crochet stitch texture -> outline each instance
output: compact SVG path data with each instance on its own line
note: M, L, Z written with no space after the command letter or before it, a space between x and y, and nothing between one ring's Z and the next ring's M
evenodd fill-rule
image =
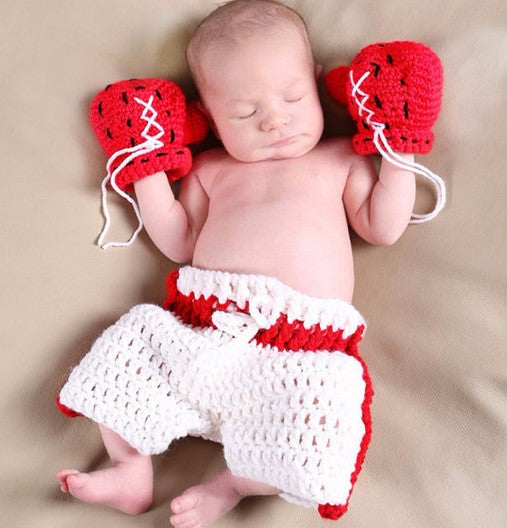
M187 106L184 95L178 85L171 81L163 79L147 78L120 81L109 85L95 96L89 108L89 117L93 130L109 158L122 149L132 149L144 143L146 134L153 137L153 132L158 132L159 147L132 160L117 174L116 183L123 190L132 190L132 182L160 171L167 171L169 180L174 181L187 174L191 170L192 156L186 145L202 140L206 135L208 128L204 115L192 104ZM115 159L115 165L110 169L114 171L124 158ZM139 117L151 113L153 117L146 128L148 119Z
M188 435L199 436L223 443L226 464L234 475L268 483L283 490L281 497L291 502L318 509L322 517L337 518L346 511L350 495L365 456L371 433L369 408L373 392L366 367L356 350L365 327L363 318L351 305L341 300L313 298L296 292L276 279L259 275L245 275L186 267L169 274L165 309L152 305L137 305L105 331L74 370L60 393L61 410L71 409L111 428L144 455L164 452L173 440Z
M419 42L405 41L395 41L368 45L355 56L350 66L341 66L330 71L325 78L326 87L331 96L342 104L346 105L351 116L357 124L357 132L353 139L354 150L359 154L372 154L378 152L373 140L375 122L385 126L386 139L393 150L400 152L425 154L431 150L434 138L431 128L437 119L440 110L443 86L443 69L439 57L427 46ZM358 103L361 98L365 105Z

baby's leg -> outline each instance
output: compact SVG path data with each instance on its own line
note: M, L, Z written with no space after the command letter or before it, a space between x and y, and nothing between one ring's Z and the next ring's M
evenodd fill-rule
M75 497L86 502L105 504L128 514L135 515L145 511L152 505L153 491L153 470L150 456L143 455L133 448L118 435L103 425L99 425L104 444L111 459L112 467L107 469L88 473L82 473L73 469L60 471L57 476L61 483L62 492L69 492Z
M269 485L252 480L233 476L228 468L217 474L214 478L203 484L189 488L181 495L171 501L171 509L174 515L169 519L175 528L205 528L211 525L218 519L233 508L243 497L254 495L266 495L279 494L280 490Z

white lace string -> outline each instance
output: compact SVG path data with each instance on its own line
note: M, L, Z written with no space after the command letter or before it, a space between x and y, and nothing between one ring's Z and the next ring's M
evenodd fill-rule
M260 329L269 328L276 320L276 314L268 314L269 310L272 304L271 299L267 296L258 296L249 300L249 313L237 312L218 311L212 314L212 321L219 330L230 335L232 339L221 347L222 352L228 349L235 350L239 347L243 346L251 341Z
M150 152L163 146L164 144L160 139L165 133L164 129L156 120L158 114L152 105L154 96L150 96L147 102L135 97L133 98L136 102L144 107L142 114L140 118L148 123L140 135L146 140L144 142L136 146L119 150L112 154L106 165L107 173L101 184L102 200L102 206L105 222L103 229L99 236L97 243L103 249L107 249L111 247L122 247L131 245L143 227L142 221L138 205L133 198L119 188L116 183L116 177L120 171L130 163L134 159ZM105 236L109 230L111 220L107 202L107 183L110 182L113 189L117 193L131 204L138 220L138 226L131 236L129 240L125 242L113 242L103 243ZM125 154L129 154L112 173L111 172L111 166L116 159ZM149 129L154 126L158 131L155 135L149 135ZM147 112L151 112L150 116Z
M423 214L412 213L410 223L423 223L435 218L445 205L446 197L446 191L445 184L442 178L428 169L428 168L418 163L405 160L391 149L384 134L385 124L377 121L373 121L374 112L366 106L370 96L359 87L370 74L370 71L365 72L357 82L357 84L354 80L353 72L352 68L349 72L350 81L353 87L351 94L359 109L359 115L362 116L363 112L367 114L366 121L374 130L373 140L376 147L383 157L396 166L402 169L411 171L429 180L433 186L436 192L436 205L431 213ZM355 94L359 94L360 98Z

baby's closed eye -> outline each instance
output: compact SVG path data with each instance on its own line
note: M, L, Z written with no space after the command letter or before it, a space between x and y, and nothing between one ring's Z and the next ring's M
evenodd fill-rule
M240 120L248 119L252 117L256 114L257 110L255 109L249 113L245 115L241 115L237 116L237 119L242 119Z

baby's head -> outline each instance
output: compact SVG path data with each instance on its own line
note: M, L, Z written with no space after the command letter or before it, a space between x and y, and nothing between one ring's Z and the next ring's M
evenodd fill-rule
M212 12L197 28L188 45L187 60L203 104L215 132L231 156L245 162L298 157L309 152L318 142L323 132L323 115L318 95L316 79L321 69L315 64L304 21L294 10L271 0L234 0Z

